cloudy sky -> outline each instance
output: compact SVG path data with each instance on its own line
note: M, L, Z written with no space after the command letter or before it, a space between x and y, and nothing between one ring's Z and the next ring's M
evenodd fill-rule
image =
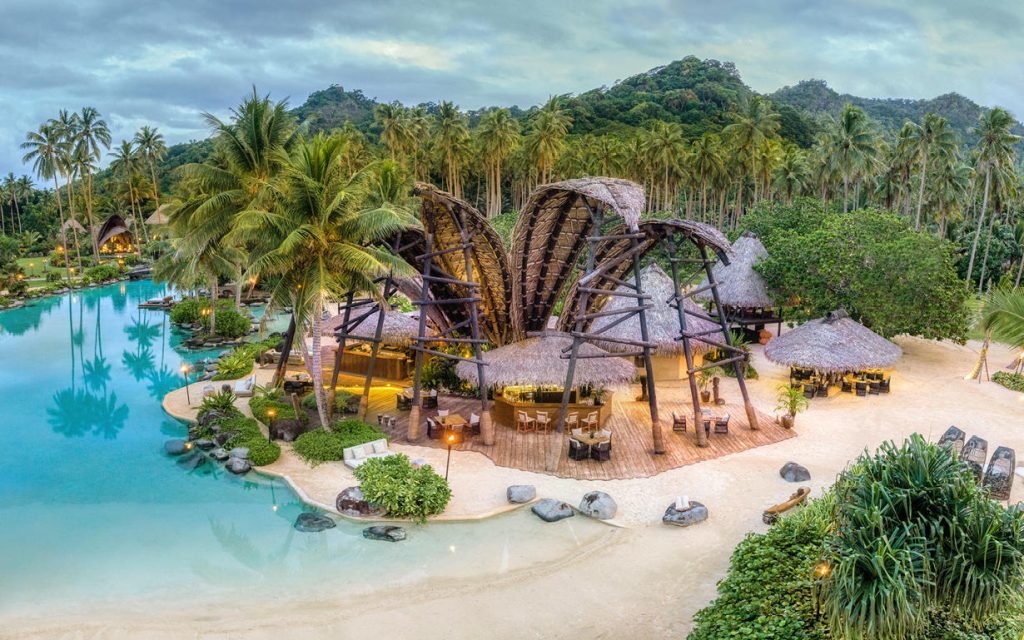
M806 78L823 78L837 91L872 97L929 97L955 90L987 106L1001 105L1024 116L1024 4L1018 0L984 2L956 0L769 0L617 0L415 1L407 0L306 0L302 1L176 0L172 2L128 0L2 0L0 14L0 173L25 171L18 148L26 132L64 108L97 107L106 118L117 142L144 124L157 125L171 143L207 136L199 115L205 109L221 115L252 87L300 105L309 93L335 83L383 100L421 101L451 99L466 109L495 104L529 106L553 93L576 92L603 85L687 55L734 61L748 85L764 93Z

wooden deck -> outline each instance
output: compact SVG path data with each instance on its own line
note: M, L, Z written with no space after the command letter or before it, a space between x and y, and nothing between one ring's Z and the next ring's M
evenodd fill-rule
M601 480L649 477L665 471L778 442L796 436L793 431L784 429L767 416L760 414L760 430L750 430L742 404L729 403L713 408L717 414L730 414L730 434L710 436L708 447L696 447L688 389L679 386L664 388L658 385L659 407L666 452L660 455L653 454L653 444L647 403L632 400L639 388L614 394L612 414L605 426L613 432L612 460L604 462L591 460L575 461L568 458L568 439L566 435L558 468L552 475L569 478ZM487 447L479 435L454 446L455 450L475 451L484 454L498 465L541 473L548 473L545 469L546 434L520 433L511 428L495 423L495 445ZM406 444L409 412L396 410L395 395L401 388L376 387L372 391L366 420L375 424L380 413L397 417L396 426L388 431L394 441ZM479 412L479 400L452 396L441 396L438 406L468 418L471 412ZM687 433L673 433L671 415L673 410L688 417ZM426 438L424 425L417 445L445 448L443 441ZM436 415L436 410L421 410L421 419Z

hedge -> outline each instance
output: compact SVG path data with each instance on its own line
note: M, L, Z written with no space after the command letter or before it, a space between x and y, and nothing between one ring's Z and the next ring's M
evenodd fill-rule
M428 464L414 469L407 455L398 454L380 458L370 458L353 471L360 483L360 487L367 501L385 508L390 517L410 518L423 523L428 516L442 513L451 499L451 490L446 480L435 473Z

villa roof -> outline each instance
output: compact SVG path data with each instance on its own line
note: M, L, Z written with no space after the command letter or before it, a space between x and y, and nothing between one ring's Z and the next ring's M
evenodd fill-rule
M903 354L900 347L872 331L849 317L844 309L828 313L824 318L809 321L769 341L765 348L765 356L771 361L779 364L817 369L823 371L844 371L886 367L896 361Z
M85 233L86 229L74 218L68 218L63 225L63 230L72 229L79 233Z
M720 262L713 267L712 272L718 285L718 294L722 305L730 307L751 308L773 307L776 303L768 291L764 279L753 267L769 254L758 236L749 232L744 232L732 245L733 258L727 264ZM704 299L711 299L710 292L706 292L700 296ZM708 284L706 277L700 285Z
M131 226L132 221L131 217L125 218L117 214L113 214L107 218L96 232L97 242L97 246L102 246L115 236L128 232Z
M678 312L670 303L674 293L673 281L656 262L652 262L641 270L641 284L644 294L651 297L648 303L654 308L646 311L649 340L656 344L655 350L658 355L679 355L684 353L684 346L680 336ZM628 319L617 324L600 335L612 338L640 340L639 314L634 314ZM718 328L717 324L691 314L701 309L689 298L684 299L688 332L712 331ZM600 310L605 311L635 307L637 300L627 297L606 296L606 301ZM610 352L623 351L636 351L635 347L620 343L598 340L594 344ZM594 320L591 331L596 332L618 320L623 316L607 316ZM695 353L705 353L711 348L707 343L699 340L691 340L691 347ZM720 332L706 335L708 339L725 342ZM621 285L618 290L628 293L633 289Z
M487 386L503 387L513 385L550 385L561 386L565 383L569 360L562 357L562 349L570 346L573 340L569 335L559 332L547 332L483 353L483 360L488 364L483 368ZM632 363L623 358L608 357L604 358L582 358L577 360L574 378L576 385L591 385L599 387L629 382L636 376L636 369ZM459 377L475 385L479 384L477 364L464 361L456 364L456 372ZM598 355L606 353L592 344L582 343L578 352L582 355Z
M395 309L391 309L384 312L384 322L381 335L381 343L393 347L408 347L414 342L418 335L419 319L401 312ZM370 315L361 321L350 331L350 335L357 336L371 337L375 335L379 315L379 311ZM340 329L344 318L343 314L337 314L323 324L322 334L326 336L335 336ZM353 313L358 314L360 310L356 309ZM429 328L428 334L434 333Z
M622 219L627 229L636 232L645 201L643 187L630 181L605 177L589 177L542 185L530 194L513 231L511 261L513 301L513 324L521 334L543 330L563 290L573 275L577 261L585 248L593 222L590 211L602 206Z
M170 205L165 203L159 206L144 222L148 225L164 225L168 223L169 219L167 215Z

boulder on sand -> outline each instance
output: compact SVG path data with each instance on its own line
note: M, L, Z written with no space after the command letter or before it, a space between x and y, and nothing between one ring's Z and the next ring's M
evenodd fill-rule
M787 462L779 471L781 477L788 482L805 482L810 480L810 473L805 467L795 462Z
M708 517L709 513L707 507L701 503L691 500L689 503L689 508L684 510L677 510L674 504L670 505L666 511L662 519L665 524L682 527L687 527L705 521Z
M406 539L406 532L404 528L398 526L388 525L376 525L364 529L362 533L363 537L367 539L393 542L397 542Z
M507 501L512 504L522 504L530 502L536 498L536 488L532 485L512 485L507 488L506 493Z
M336 507L339 513L349 516L356 517L379 517L385 515L385 510L369 503L362 492L360 487L356 486L351 486L341 491L336 498Z
M547 498L539 501L532 508L533 513L546 522L555 522L575 515L571 506L563 502L556 500Z
M578 508L585 515L598 519L607 520L615 517L617 510L617 505L610 495L601 491L591 491L584 495Z

